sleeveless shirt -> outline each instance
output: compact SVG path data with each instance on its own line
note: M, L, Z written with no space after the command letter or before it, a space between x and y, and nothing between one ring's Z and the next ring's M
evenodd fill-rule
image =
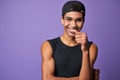
M58 77L72 77L79 76L80 70L81 70L82 60L82 52L80 47L81 47L80 45L72 46L68 46L63 43L60 38L61 37L59 37L49 40L48 41L50 44L52 48L54 61L55 63L55 70L54 75ZM92 43L93 42L89 42L89 47Z

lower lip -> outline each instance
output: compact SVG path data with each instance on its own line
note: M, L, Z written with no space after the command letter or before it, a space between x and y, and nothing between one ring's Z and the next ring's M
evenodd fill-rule
M70 32L75 33L76 30L74 29L69 29Z
M69 29L68 27L68 31L71 36L74 36L75 34L75 29Z

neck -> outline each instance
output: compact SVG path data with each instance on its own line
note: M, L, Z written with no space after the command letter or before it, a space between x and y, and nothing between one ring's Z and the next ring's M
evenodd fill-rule
M63 35L60 37L63 43L69 46L75 46L76 45L76 41L75 41L74 37L72 37L67 35Z

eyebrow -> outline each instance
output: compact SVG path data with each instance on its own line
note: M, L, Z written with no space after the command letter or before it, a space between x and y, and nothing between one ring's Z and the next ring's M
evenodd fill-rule
M76 18L75 20L82 20L84 18L78 17L80 18ZM74 19L72 17L66 16L65 18Z

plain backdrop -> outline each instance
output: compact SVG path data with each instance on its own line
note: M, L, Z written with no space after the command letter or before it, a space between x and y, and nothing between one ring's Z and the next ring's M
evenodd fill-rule
M63 32L63 27L61 24L61 11L63 4L68 0L0 0L0 80L41 80L41 58L40 47L43 41L54 38L60 36ZM120 0L80 0L85 4L86 8L86 15L84 27L82 31L87 33L89 37L89 40L94 42L99 47L98 56L94 67L100 69L100 80L120 80L120 75L119 77L120 71L120 61L119 63L120 57L120 32L119 34L120 26Z

